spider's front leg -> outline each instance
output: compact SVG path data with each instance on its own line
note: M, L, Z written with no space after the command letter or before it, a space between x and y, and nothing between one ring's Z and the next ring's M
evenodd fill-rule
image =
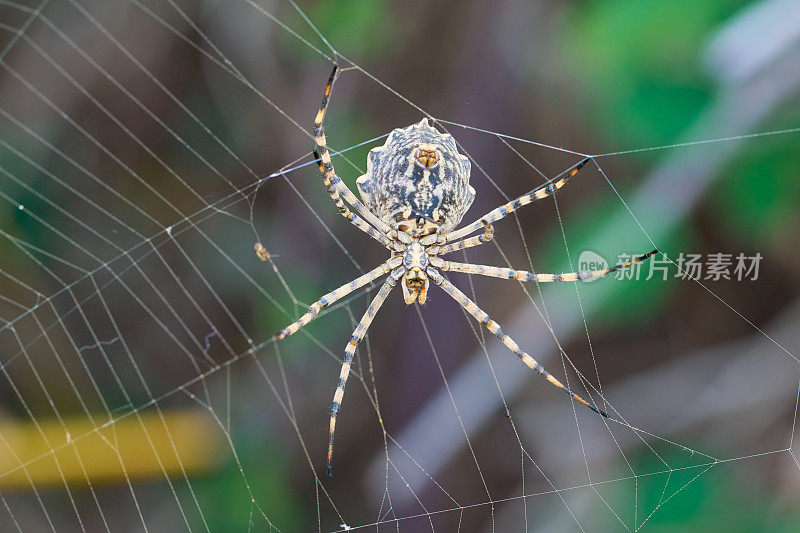
M489 316L462 292L440 274L435 268L429 267L428 274L433 281L455 300L471 315L481 323L507 347L512 351L530 368L542 376L554 386L562 390L572 398L595 412L607 417L607 413L599 409L572 391L546 370L533 358L521 349L514 340L503 332L499 324L491 320Z
M574 166L565 171L545 184L519 197L514 200L495 209L487 213L482 217L474 222L448 234L442 236L442 243L455 241L464 237L478 230L486 223L490 224L504 218L518 209L535 201L543 199L551 196L581 170L590 159L586 158Z
M432 255L444 255L453 252L485 244L493 239L494 228L487 220L481 220L481 222L484 226L484 232L480 235L475 236L455 242L451 242L447 244L439 246L432 246L429 253Z
M405 271L404 267L399 267L391 273L365 312L346 347L342 366L337 387L331 407L329 434L329 443L327 459L327 472L332 477L332 461L334 437L336 419L343 397L353 358L357 347L363 338L377 313L394 287Z
M514 279L525 282L534 281L538 283L555 282L582 281L599 277L631 266L647 259L658 252L657 249L626 262L605 269L590 271L583 271L554 274L547 273L537 274L522 270L518 270L493 266L446 261L436 257L431 257L431 264L441 270L494 277L504 279Z
M313 130L315 145L314 155L326 189L341 214L354 225L389 249L393 249L393 242L386 236L391 232L391 228L388 224L372 213L364 206L335 173L325 136L323 124L327 107L338 69L338 65L334 66L325 89L321 105L314 122ZM343 195L357 213L352 213L342 199Z

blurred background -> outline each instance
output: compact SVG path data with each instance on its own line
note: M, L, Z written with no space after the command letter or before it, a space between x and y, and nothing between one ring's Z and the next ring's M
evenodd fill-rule
M449 2L204 0L0 1L0 416L0 528L4 531L333 531L359 527L380 531L799 531L800 470L797 418L800 299L798 246L800 175L800 8L794 0ZM629 276L541 288L487 278L450 277L549 370L613 414L604 422L532 374L494 338L488 338L439 290L416 310L392 293L359 353L338 420L333 479L324 472L329 409L346 343L375 290L363 289L290 338L276 343L270 338L320 296L386 260L385 251L338 215L310 158L310 128L335 54L343 67L330 105L327 132L338 174L351 188L364 169L366 154L392 130L434 116L472 159L472 183L478 194L465 222L539 185L588 155L598 156L552 201L542 201L495 225L496 242L453 259L554 273L579 269L584 256L609 262L658 247L662 254ZM689 256L698 256L703 269L685 276ZM257 241L264 245L266 262L253 253Z

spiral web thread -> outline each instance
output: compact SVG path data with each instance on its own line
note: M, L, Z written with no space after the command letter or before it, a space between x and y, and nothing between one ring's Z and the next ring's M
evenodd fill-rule
M572 405L576 445L585 459L585 482L567 484L540 459L517 422L493 365L497 346L464 314L483 353L507 419L520 488L517 496L496 498L484 457L492 450L477 449L430 333L437 321L418 308L419 328L436 363L473 471L467 475L485 494L483 501L462 501L443 474L429 472L383 422L373 367L382 357L365 342L352 376L371 406L384 442L383 487L354 506L346 489L324 478L321 448L306 441L325 430L297 417L294 406L305 394L292 387L293 348L269 336L309 305L296 296L290 265L283 263L275 226L265 230L257 205L260 195L293 196L294 216L313 218L352 265L351 275L365 272L357 251L347 248L336 235L350 229L330 215L310 152L287 155L285 165L266 175L246 164L191 104L176 97L137 53L135 43L120 42L105 10L73 0L60 6L1 2L14 16L0 26L10 38L0 53L2 76L14 87L0 100L2 163L0 169L4 247L0 271L5 289L0 297L4 402L13 416L27 423L42 452L29 456L8 431L0 431L0 448L7 457L0 478L17 479L15 488L1 494L4 529L165 530L164 524L195 530L214 530L194 473L195 458L173 413L202 411L209 424L191 438L221 442L218 461L233 461L245 515L238 522L254 530L293 530L270 501L261 501L252 487L261 472L241 456L241 433L234 430L237 411L264 409L294 430L294 444L307 469L292 475L314 484L313 508L303 510L320 531L368 529L471 529L464 522L476 516L493 531L512 520L516 529L535 529L541 518L527 508L540 500L556 503L557 515L574 529L588 528L573 494L588 495L619 529L638 530L666 503L715 466L777 454L788 454L800 469L793 447L796 425L779 448L722 458L682 444L656 429L638 428L625 420L625 406L607 403L578 285L575 305L593 361L593 376L580 374L562 347L545 297L538 287L520 286L557 347L567 385L605 403L613 417L608 421L590 417ZM129 16L162 39L176 40L235 88L250 93L283 119L286 129L308 137L309 114L293 114L271 96L269 86L251 82L177 2L170 1L157 7L131 0ZM523 153L526 146L562 152L567 157L589 157L646 245L659 246L604 166L607 159L636 151L673 149L796 133L798 128L591 155L432 116L458 139L461 130L493 138L527 165L532 187L548 179ZM255 17L318 56L321 69L336 59L342 66L342 76L360 76L407 105L412 114L429 114L337 50L293 1L300 23L290 25L257 3L245 0ZM147 133L126 127L125 115L142 113L188 157L207 170L203 178L185 173L181 160L164 160L161 147L149 146ZM588 449L599 433L611 442L627 471L608 477L593 470ZM300 334L331 361L321 374L326 392L341 361L340 346L349 333L324 338L308 328ZM98 441L116 458L119 474L115 491L97 478L83 442ZM254 329L231 302L244 292L271 310L266 323ZM125 449L131 445L151 451L158 469L154 478L142 482ZM343 311L354 326L373 286L324 311L322 317ZM473 164L473 185L511 199L462 145ZM660 468L639 472L620 440L632 439ZM739 314L766 343L776 346L796 378L797 357L777 339ZM384 139L386 132L335 152L337 165L363 173L362 163L348 159L348 151ZM653 477L663 480L661 494L649 509L640 504L640 482ZM174 107L150 110L136 90L161 91ZM99 130L74 118L81 106L89 107L107 123ZM264 390L257 399L244 396L239 366ZM94 96L87 79L102 80L117 96L115 101ZM133 167L131 153L148 158L156 180ZM558 203L554 201L566 255L574 266ZM91 35L71 35L68 22L79 17ZM535 263L525 244L528 231L514 218L531 270ZM626 485L631 499L617 500L604 489ZM162 367L140 358L141 350L158 350ZM37 471L44 464L55 473L55 481L39 482ZM252 252L253 242L261 242L269 253L261 263ZM664 449L679 450L686 458L680 465L665 457ZM33 110L23 120L11 97L17 97ZM134 70L136 79L121 79L117 61ZM126 319L133 314L145 320L145 333ZM80 73L61 66L78 56ZM117 430L127 421L133 424L135 437ZM411 474L425 479L425 487L406 483ZM739 313L704 285L721 307ZM480 303L479 293L469 278L469 294ZM800 382L792 396L795 422ZM542 482L550 488L532 491L525 488ZM123 141L100 138L112 130ZM506 259L505 249L498 245L498 259ZM398 498L413 502L396 507ZM27 62L8 61L17 54ZM100 52L88 46L101 41ZM50 90L57 77L59 92Z

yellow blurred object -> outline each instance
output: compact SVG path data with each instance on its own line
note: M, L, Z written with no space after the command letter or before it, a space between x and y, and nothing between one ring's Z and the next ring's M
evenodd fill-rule
M124 482L126 477L133 479L182 474L181 468L189 475L208 470L224 459L223 432L212 416L205 410L162 410L163 418L152 408L144 414L132 413L105 426L103 421L96 419L101 428L84 417L64 419L64 426L56 419L38 420L38 429L35 423L5 420L0 421L0 489L37 487L68 484L81 484L107 482Z

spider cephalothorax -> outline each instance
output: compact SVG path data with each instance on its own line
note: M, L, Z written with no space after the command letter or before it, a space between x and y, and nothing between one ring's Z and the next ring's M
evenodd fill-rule
M430 263L428 254L425 247L420 243L420 239L415 237L402 253L403 261L402 265L405 270L402 279L402 287L405 303L410 304L416 301L423 305L427 298L427 292L429 285L429 280L426 271Z
M356 180L363 204L335 173L324 133L323 120L337 70L334 65L314 124L315 152L324 184L341 214L353 224L390 251L390 258L374 269L320 298L302 317L276 334L277 340L293 334L317 316L321 309L386 275L385 281L368 307L346 347L338 384L331 409L328 451L328 472L331 466L335 425L355 351L378 311L399 280L406 304L426 302L430 280L441 288L521 359L523 363L574 399L604 416L609 416L570 390L525 352L474 302L442 275L442 271L456 272L529 282L577 281L605 275L643 260L654 254L655 250L630 261L602 270L556 274L539 274L507 268L447 261L441 258L446 254L484 244L493 238L492 224L523 206L552 195L583 167L588 159L583 160L543 185L491 211L468 225L455 229L474 200L475 190L469 185L470 163L458 150L454 138L433 128L426 119L405 128L393 130L383 146L371 150L367 160L367 173ZM483 234L468 237L482 228Z

